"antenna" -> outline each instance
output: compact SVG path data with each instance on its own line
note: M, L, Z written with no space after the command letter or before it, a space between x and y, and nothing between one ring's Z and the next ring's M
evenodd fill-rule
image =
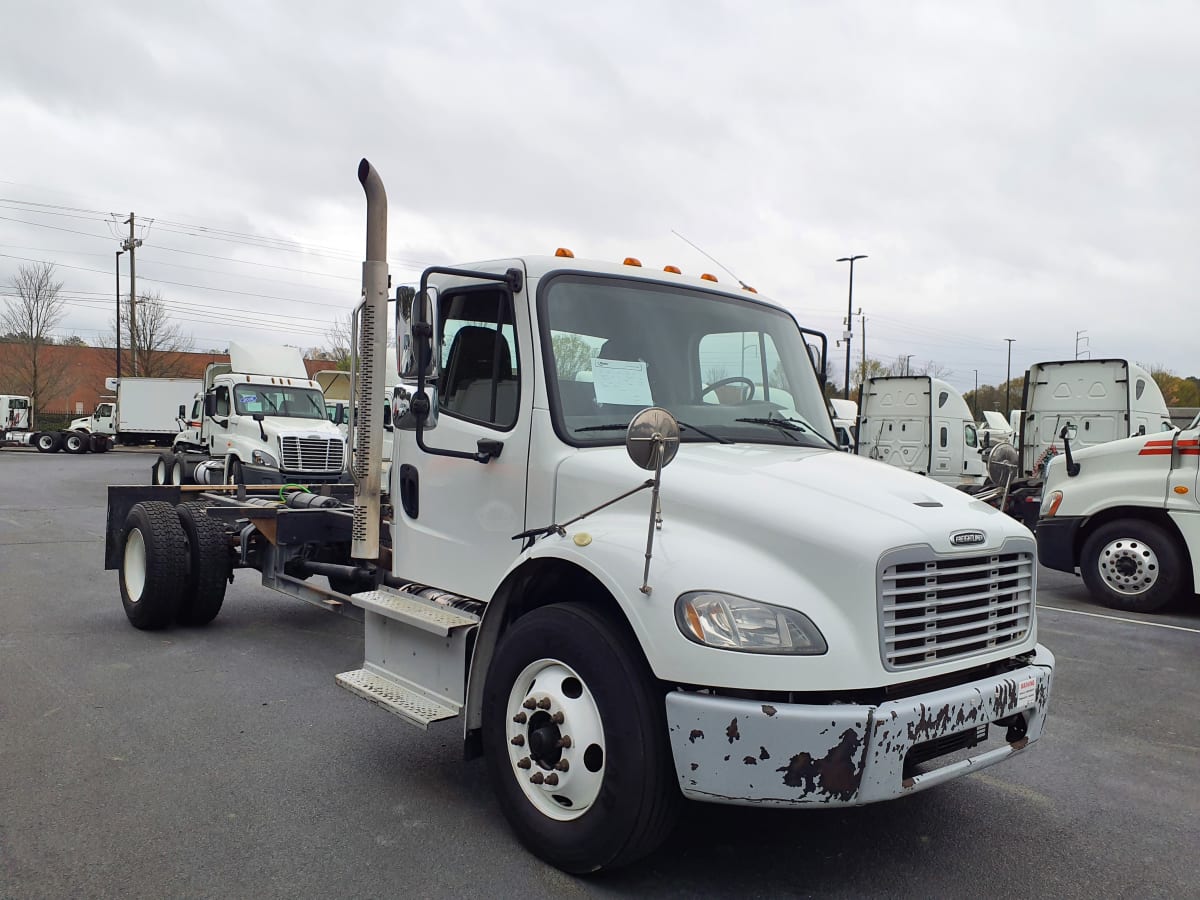
M696 244L677 231L672 228L672 233L695 249L723 270L739 284L744 289L751 290L750 286L737 277L731 270Z

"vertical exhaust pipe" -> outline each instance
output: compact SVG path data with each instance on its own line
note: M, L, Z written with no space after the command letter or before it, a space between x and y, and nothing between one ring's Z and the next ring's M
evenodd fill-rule
M366 195L367 207L366 256L362 270L362 295L357 342L358 355L350 364L358 369L351 405L355 449L352 466L355 485L352 533L352 557L364 561L376 561L379 556L383 422L387 336L387 298L389 279L386 257L387 235L387 200L382 178L364 157L358 166L358 177Z

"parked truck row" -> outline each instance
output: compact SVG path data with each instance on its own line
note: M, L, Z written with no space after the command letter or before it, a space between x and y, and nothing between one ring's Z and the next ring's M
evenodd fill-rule
M897 799L1013 757L1039 739L1047 714L1055 660L1037 641L1035 543L1026 528L955 489L839 452L821 383L828 342L765 297L674 271L575 259L569 251L424 270L415 290L396 289L397 370L387 375L386 197L380 177L364 159L358 173L367 197L367 244L349 405L352 485L110 486L105 566L116 570L125 614L138 629L205 624L219 613L233 571L256 570L267 587L364 621L364 665L336 676L336 684L419 727L457 719L468 755L485 757L503 814L529 851L570 872L589 872L626 864L652 851L671 831L684 799L802 809ZM203 422L225 420L207 450L273 453L278 441L257 379L231 383L226 407L205 388ZM711 361L740 355L752 344L769 378L722 379ZM383 502L383 394L389 381L393 452L388 503ZM559 350L583 343L594 351L586 362Z

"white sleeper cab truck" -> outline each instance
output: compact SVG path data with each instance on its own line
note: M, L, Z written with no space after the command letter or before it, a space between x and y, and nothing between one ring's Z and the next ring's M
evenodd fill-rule
M1155 612L1176 601L1193 602L1200 575L1200 423L1195 421L1186 429L1142 435L1076 450L1077 425L1064 426L1063 445L1071 451L1053 459L1048 466L1037 533L1041 560L1048 568L1079 573L1094 598L1104 605L1130 612Z
M180 404L188 403L201 387L201 380L193 378L141 378L123 377L106 379L106 387L116 392L115 400L105 400L99 403L92 415L72 420L69 427L71 431L110 435L121 444L170 444L181 429L177 411Z
M1012 444L1016 438L1015 430L1001 412L988 410L982 412L984 421L980 423L977 428L980 446L986 448L1001 443L1007 443Z
M848 399L830 398L828 403L837 443L841 449L855 453L856 433L856 426L858 415L858 406L856 402Z
M1041 737L1055 660L1036 640L1036 544L1021 524L949 487L837 451L818 373L827 342L764 297L673 271L576 259L568 252L425 269L418 288L398 288L399 383L392 393L394 455L389 503L381 504L380 455L389 286L384 185L365 159L358 172L367 194L367 248L356 355L354 484L193 490L169 486L110 487L105 566L118 570L123 607L133 626L148 629L207 622L218 614L232 569L257 569L265 586L364 620L364 663L335 677L339 685L414 725L457 720L469 755L484 755L504 814L530 852L572 873L624 865L651 851L669 834L685 799L795 809L858 805L900 798L1010 758ZM749 342L758 346L761 371L732 383L719 370Z
M317 382L309 380L301 352L293 347L230 342L230 363L213 363L207 367L199 406L193 400L191 416L185 417L186 407L180 403L177 413L185 426L176 439L171 453L164 453L154 464L151 481L156 484L207 483L249 484L322 483L345 481L347 456L345 435L326 417L325 399Z
M860 390L857 454L952 485L981 485L986 477L977 431L970 411L961 394L945 381L927 376L896 376L868 378Z

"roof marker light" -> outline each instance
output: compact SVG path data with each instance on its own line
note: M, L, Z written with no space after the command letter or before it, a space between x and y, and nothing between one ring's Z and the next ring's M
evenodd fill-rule
M675 274L682 274L680 268L676 266L672 265L668 265L664 267L663 271Z
M742 286L744 290L751 293L756 294L758 293L756 289L752 286L743 284Z
M717 277L709 273L705 273L700 276L701 280L709 281L714 282L718 282Z
M573 258L575 257L574 253L570 249L563 247L558 247L555 252L555 257L564 258Z
M624 265L636 267L641 267L642 263L637 258L631 257L626 257L623 262Z

